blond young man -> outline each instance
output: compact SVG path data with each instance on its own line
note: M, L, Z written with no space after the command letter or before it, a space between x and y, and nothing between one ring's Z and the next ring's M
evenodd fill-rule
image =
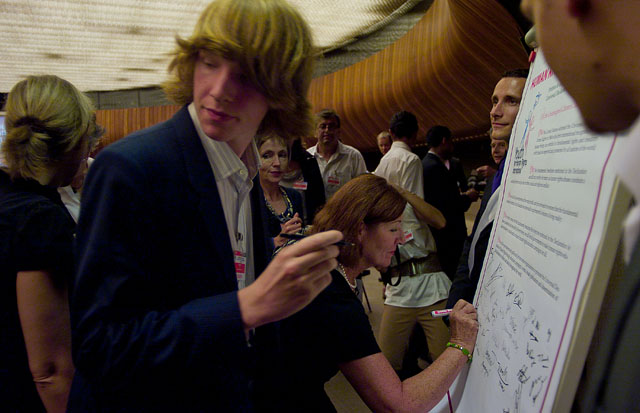
M203 11L190 39L177 39L177 48L169 68L173 78L164 85L168 96L184 106L168 121L136 133L102 150L87 176L78 235L77 273L71 301L74 354L77 371L68 411L109 411L130 412L253 411L250 383L263 349L272 345L274 331L265 325L303 309L330 281L329 271L336 266L337 247L331 245L342 238L337 230L316 235L286 249L266 267L268 250L259 211L260 186L255 179L259 159L253 139L258 132L273 133L288 138L305 134L310 124L309 104L305 98L311 77L312 44L309 29L299 14L282 0L215 0Z

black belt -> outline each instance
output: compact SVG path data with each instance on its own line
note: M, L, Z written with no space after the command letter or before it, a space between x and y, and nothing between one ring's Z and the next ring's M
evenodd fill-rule
M413 258L403 262L400 264L389 268L382 278L386 282L394 286L398 285L402 276L409 276L409 277L442 271L437 255L438 254L432 253L427 256L420 258ZM391 278L398 277L397 283L391 283ZM396 260L400 257L396 256Z
M442 270L436 253L431 253L427 257L417 258L413 258L389 269L392 277L403 276L415 276L430 273L438 272Z

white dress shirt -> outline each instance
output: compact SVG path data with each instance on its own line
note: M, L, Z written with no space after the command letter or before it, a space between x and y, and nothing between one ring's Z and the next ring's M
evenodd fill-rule
M319 168L322 175L325 191L325 196L327 201L342 186L355 177L366 172L366 166L363 157L357 149L339 142L336 151L329 159L323 158L317 151L317 145L307 149L309 153L314 156L318 163Z
M443 271L417 276L403 277L398 286L387 285L385 304L400 307L425 307L447 298L451 284L450 280ZM422 163L419 157L413 153L406 143L399 141L394 141L388 153L384 155L374 173L401 187L406 190L424 198L423 173ZM400 247L400 253L402 261L414 258L422 258L436 253L435 241L428 226L420 222L415 215L412 207L407 203L403 216L403 231L407 234L411 234L412 239Z
M254 141L248 146L241 158L236 155L227 143L216 141L210 138L203 132L198 119L194 104L192 102L188 107L189 113L197 131L212 169L224 211L230 241L234 252L239 251L246 256L246 272L244 277L238 277L238 290L249 285L255 280L255 271L253 257L252 214L249 194L253 186L253 178L257 175L258 167L258 152Z
M624 253L625 261L629 262L640 232L640 178L640 163L638 160L640 157L640 119L637 119L633 126L625 133L623 139L627 139L625 150L621 155L618 162L614 164L618 176L630 190L635 201L635 205L630 210L625 221L624 228Z
M74 191L72 187L70 186L60 187L57 189L63 203L75 222L76 222L77 224L80 210L80 193Z

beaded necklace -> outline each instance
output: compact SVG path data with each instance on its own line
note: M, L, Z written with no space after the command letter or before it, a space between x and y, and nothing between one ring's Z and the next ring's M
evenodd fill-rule
M357 295L358 293L357 283L354 282L353 284L350 282L346 274L346 271L342 264L338 262L338 266L337 269L338 271L343 277L346 281L353 292Z
M277 218L279 222L284 223L293 218L293 209L292 204L285 190L281 186L280 189L285 205L285 209L282 214L278 214L273 208L265 196L265 202L267 207L271 214Z

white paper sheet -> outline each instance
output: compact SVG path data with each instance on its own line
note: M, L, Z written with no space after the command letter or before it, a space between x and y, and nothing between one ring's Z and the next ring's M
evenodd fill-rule
M506 413L551 411L574 324L577 306L603 233L605 216L614 179L611 165L624 142L613 136L596 135L585 129L575 103L565 91L545 62L542 53L538 53L527 82L517 121L512 134L502 184L503 191L474 303L478 309L480 328L472 362L461 399L454 398L453 402L457 412L497 412Z

